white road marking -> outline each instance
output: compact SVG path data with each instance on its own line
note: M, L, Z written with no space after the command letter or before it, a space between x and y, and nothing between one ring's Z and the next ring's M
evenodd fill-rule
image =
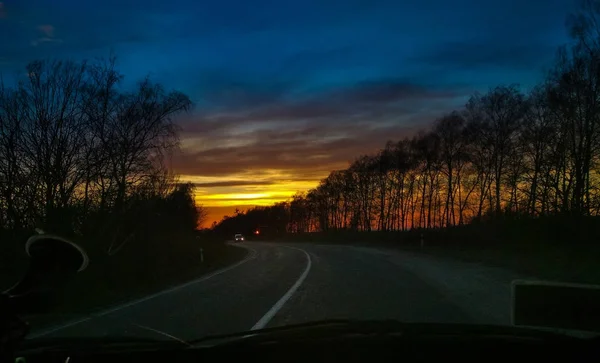
M299 248L288 246L282 246L284 247L297 250L303 252L305 255L307 260L307 264L305 269L298 279L290 288L271 308L250 330L256 330L264 328L277 313L292 296L301 285L306 278L311 268L312 264L311 258L309 254L305 251Z
M36 338L48 335L57 331L89 321L95 318L101 317L115 312L152 299L162 295L176 291L194 284L202 282L231 270L250 260L254 259L257 255L257 251L247 246L239 245L249 250L248 256L242 260L232 265L219 270L195 280L182 284L136 300L96 313L90 314L90 316L77 320L71 321L39 332L35 332L29 335L28 338Z

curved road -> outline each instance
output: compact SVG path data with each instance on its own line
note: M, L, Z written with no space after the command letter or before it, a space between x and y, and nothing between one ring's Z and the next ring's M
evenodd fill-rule
M134 336L139 338L188 340L214 334L221 334L333 318L356 319L395 319L408 322L452 322L510 324L510 280L519 277L506 271L448 260L442 260L418 254L381 249L345 246L248 242L240 246L249 250L246 258L238 263L191 282L103 312L44 331L34 331L32 337L67 337Z

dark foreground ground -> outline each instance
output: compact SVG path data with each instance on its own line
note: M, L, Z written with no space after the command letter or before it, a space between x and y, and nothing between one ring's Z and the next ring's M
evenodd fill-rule
M366 247L308 244L247 242L234 247L246 253L246 257L241 261L178 287L90 315L74 316L55 326L34 329L33 337L68 337L131 336L156 339L176 339L189 340L208 335L226 333L333 318L356 319L395 319L408 322L448 322L510 324L510 283L517 275L500 269L426 256L410 252Z

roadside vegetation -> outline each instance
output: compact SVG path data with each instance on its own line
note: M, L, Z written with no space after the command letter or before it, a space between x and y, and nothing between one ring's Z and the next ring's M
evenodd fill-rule
M205 216L204 210L195 204L193 186L179 181L169 168L170 155L178 148L178 130L172 118L189 110L192 105L188 97L180 92L170 91L148 79L126 87L113 59L90 62L54 61L37 61L28 65L23 75L16 75L14 84L0 81L0 289L8 288L17 281L27 266L23 245L36 228L72 239L86 250L90 258L90 267L79 275L60 303L70 308L98 306L152 291L189 279L238 255L223 245L205 244L205 263L201 264L196 228Z
M312 190L295 195L291 200L266 207L259 207L225 218L214 228L214 232L264 230L263 236L301 240L356 242L388 242L399 247L420 247L421 234L425 236L427 250L477 261L485 261L551 277L578 280L594 275L600 283L593 257L600 257L598 225L600 221L600 44L599 8L589 0L568 21L572 41L557 51L556 62L539 85L524 93L517 85L499 85L485 93L472 95L464 107L439 117L417 135L398 141L390 141L376 154L359 156L347 169L333 171Z

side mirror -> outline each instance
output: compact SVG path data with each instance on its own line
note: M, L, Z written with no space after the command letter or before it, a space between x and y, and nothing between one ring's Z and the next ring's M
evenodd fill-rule
M30 259L29 268L21 280L15 286L4 292L18 313L44 310L51 302L52 293L64 284L73 276L87 267L89 262L88 256L80 246L62 237L46 234L33 235L28 239L25 246L26 252Z
M51 306L57 290L73 276L86 268L89 262L89 258L82 248L74 243L61 237L47 234L38 234L29 238L25 245L26 252L30 258L29 268L21 280L14 286L0 295L0 362L15 361L14 356L17 348L29 330L29 326L19 318L19 314L43 311Z

